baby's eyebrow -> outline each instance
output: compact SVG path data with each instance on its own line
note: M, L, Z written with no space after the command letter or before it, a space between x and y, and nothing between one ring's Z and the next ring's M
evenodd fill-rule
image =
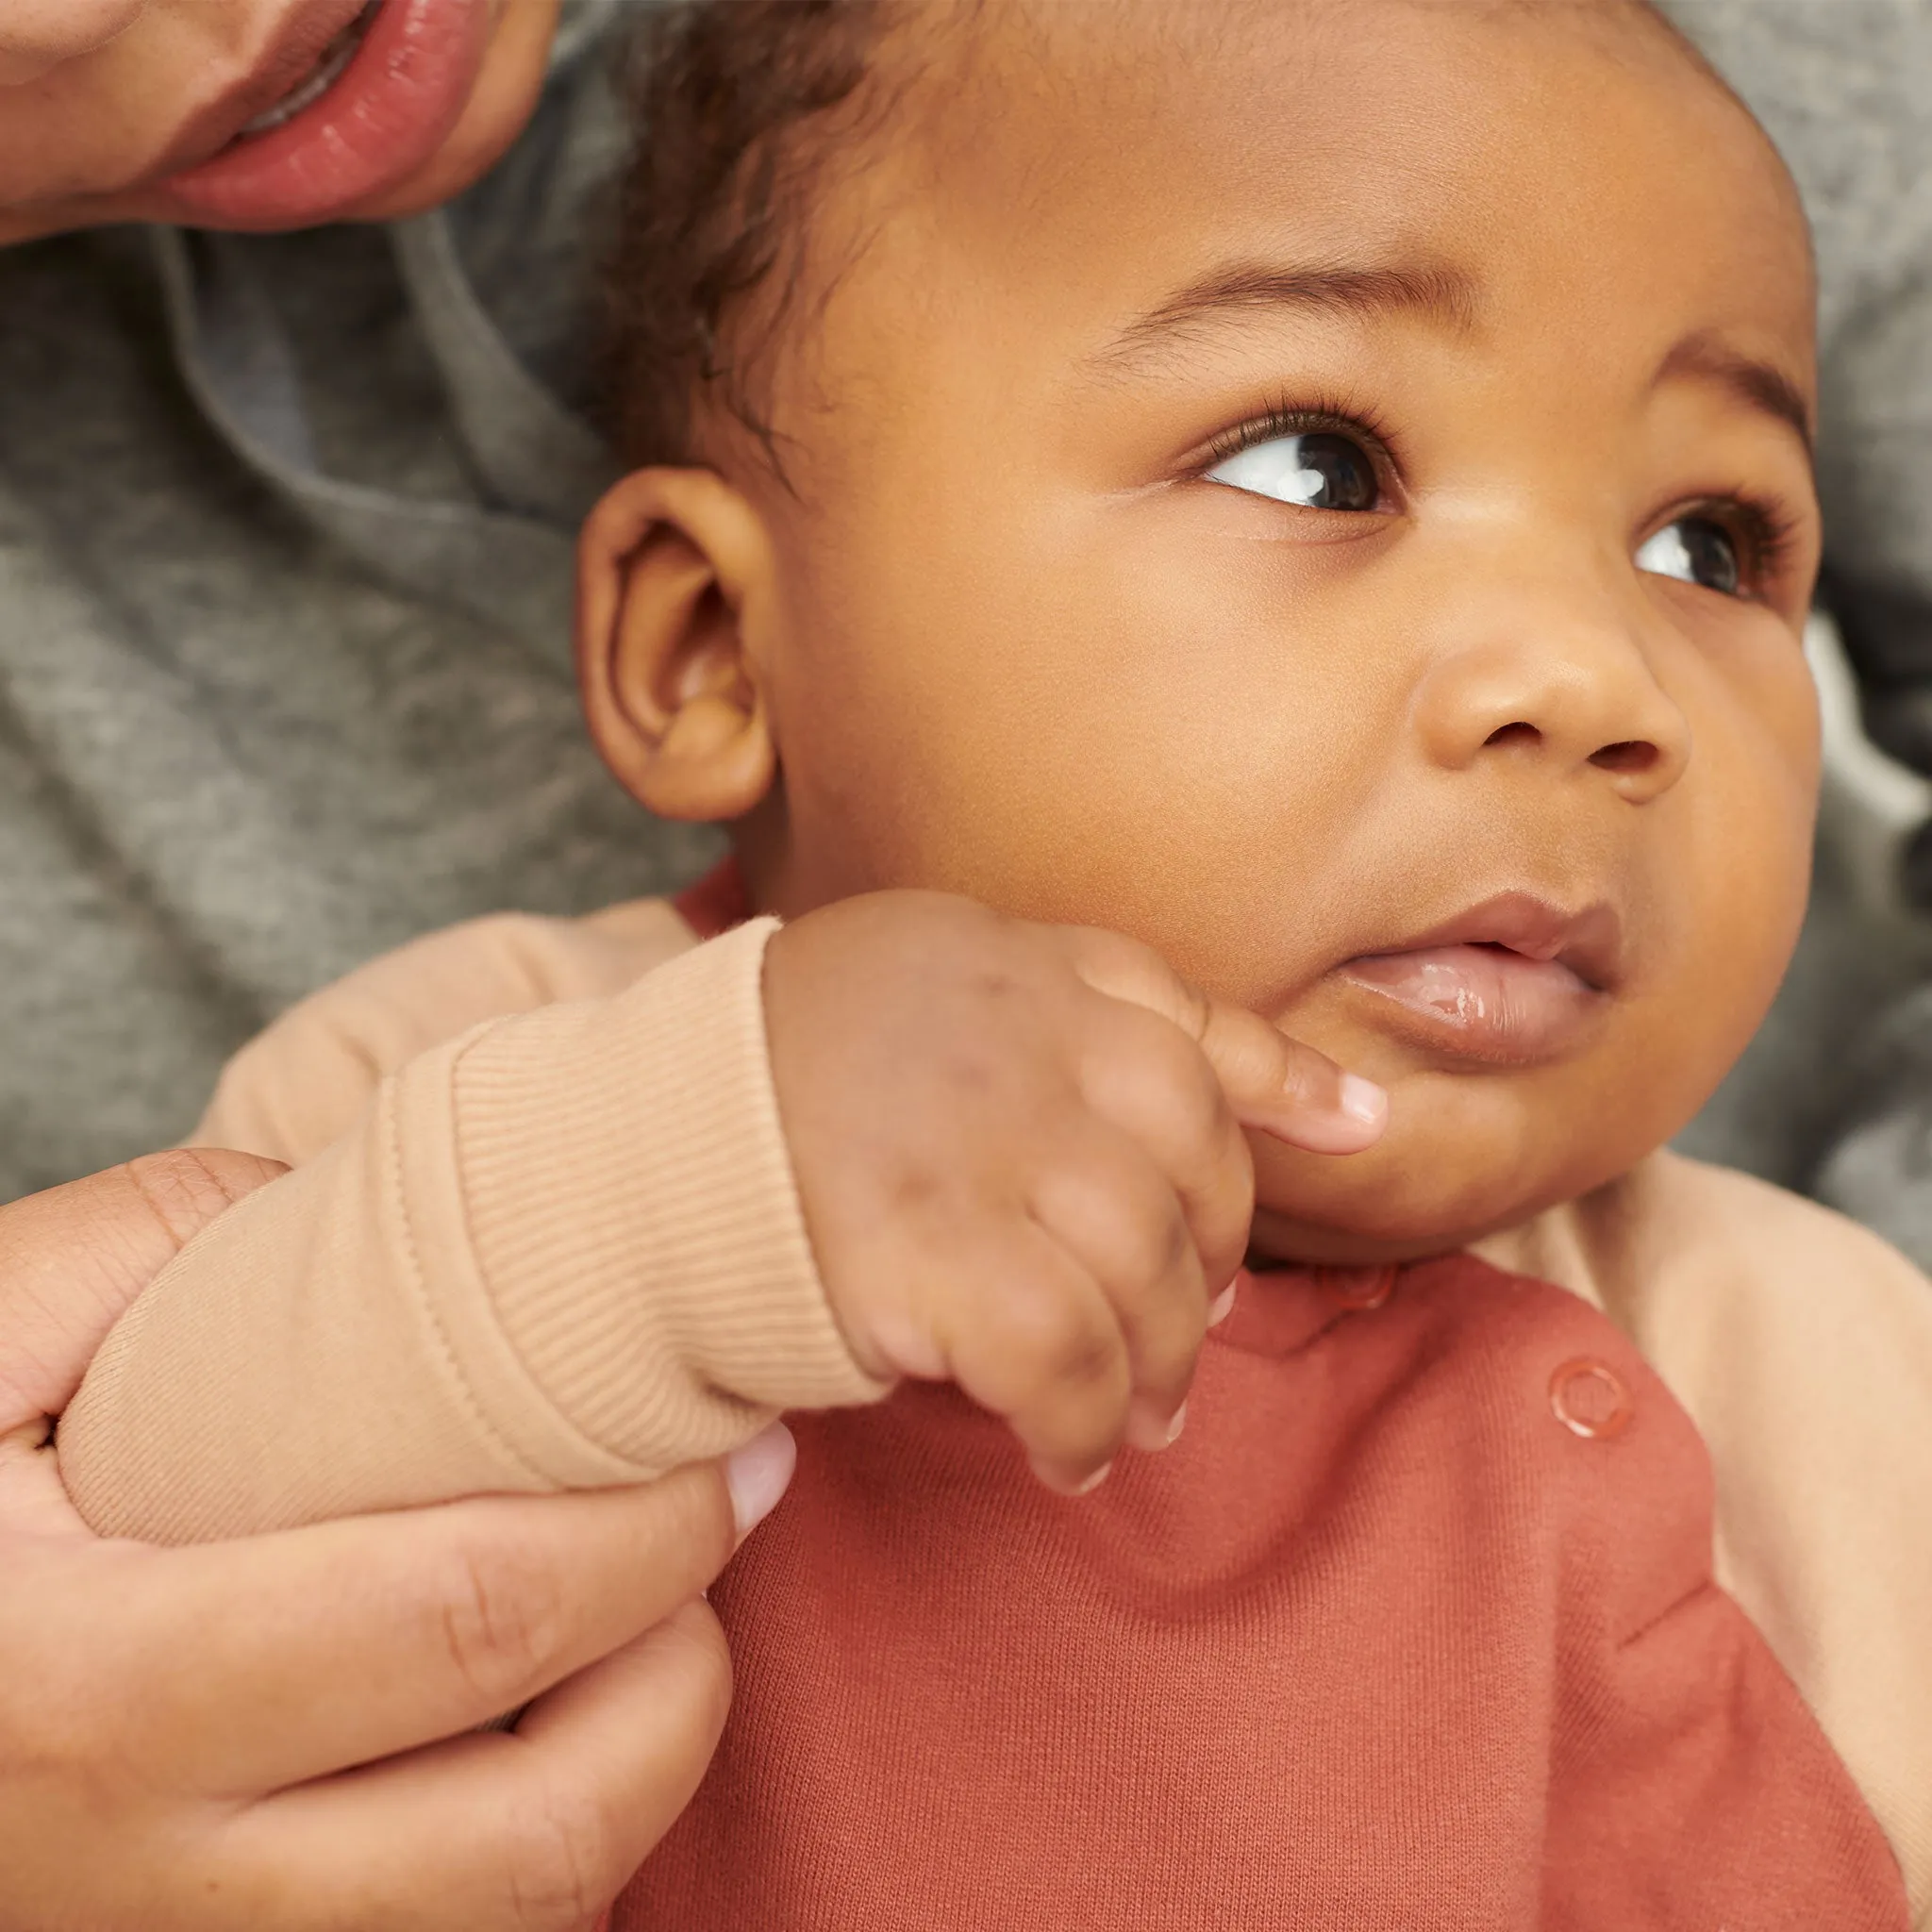
M1660 360L1652 387L1684 376L1706 378L1729 391L1736 399L1794 429L1809 459L1813 456L1814 435L1809 404L1799 385L1779 367L1731 347L1710 331L1696 331L1681 339Z
M1234 311L1286 308L1343 315L1357 321L1373 321L1393 314L1414 315L1462 335L1475 326L1479 302L1474 280L1459 269L1442 264L1274 264L1237 260L1220 267L1170 296L1125 325L1093 358L1102 365L1128 365L1187 335L1198 325Z

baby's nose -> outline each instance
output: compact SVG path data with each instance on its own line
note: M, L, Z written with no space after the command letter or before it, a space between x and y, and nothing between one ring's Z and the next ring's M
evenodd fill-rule
M1657 680L1636 641L1612 630L1591 627L1562 637L1494 641L1451 652L1432 665L1418 694L1417 716L1429 755L1439 765L1462 770L1492 758L1540 761L1554 773L1600 772L1615 793L1633 803L1644 803L1673 787L1688 764L1691 739L1684 714Z

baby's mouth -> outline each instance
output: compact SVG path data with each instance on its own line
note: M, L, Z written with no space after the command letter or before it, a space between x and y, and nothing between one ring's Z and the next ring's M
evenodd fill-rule
M1338 976L1376 995L1393 1030L1420 1045L1486 1063L1529 1065L1562 1058L1581 1041L1608 1004L1620 963L1621 937L1615 911L1600 904L1571 914L1523 892L1500 894L1401 946L1357 955L1337 968Z

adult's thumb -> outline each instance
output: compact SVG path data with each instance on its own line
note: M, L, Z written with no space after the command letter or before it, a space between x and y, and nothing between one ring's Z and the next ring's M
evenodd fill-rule
M73 1395L102 1339L136 1296L200 1230L234 1203L287 1170L278 1162L233 1150L176 1150L149 1155L0 1208L0 1331L8 1341L0 1364L0 1427L59 1411Z

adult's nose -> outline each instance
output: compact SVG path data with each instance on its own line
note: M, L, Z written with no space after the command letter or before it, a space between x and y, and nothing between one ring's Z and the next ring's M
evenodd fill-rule
M1554 775L1587 774L1630 803L1644 804L1671 789L1688 768L1691 733L1683 711L1659 681L1635 630L1612 608L1583 609L1566 601L1533 599L1463 615L1464 640L1439 653L1424 675L1414 712L1428 754L1441 767L1461 770L1502 759L1539 765Z
M97 50L125 32L146 8L149 0L0 0L0 87L23 85L41 78L66 61Z

